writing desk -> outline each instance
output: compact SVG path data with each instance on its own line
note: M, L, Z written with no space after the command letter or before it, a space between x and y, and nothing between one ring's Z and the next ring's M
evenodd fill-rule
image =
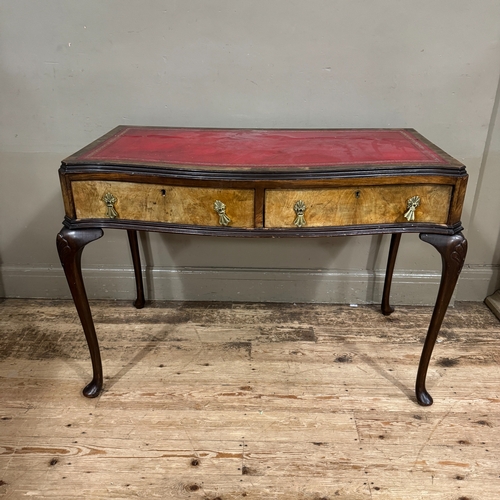
M246 129L203 129L120 126L63 161L59 171L66 215L57 239L58 252L87 341L93 368L93 379L82 391L86 397L97 397L103 386L102 366L98 342L81 272L81 254L86 244L102 237L104 228L127 229L135 273L137 294L134 305L140 309L145 303L136 231L151 231L197 235L244 237L321 237L388 233L392 235L381 308L385 316L394 311L389 302L390 288L401 233L419 233L421 239L435 247L442 257L441 283L421 356L416 379L416 399L422 405L432 405L432 399L425 387L427 369L440 327L465 259L467 248L460 220L467 181L466 167L411 129L252 130Z

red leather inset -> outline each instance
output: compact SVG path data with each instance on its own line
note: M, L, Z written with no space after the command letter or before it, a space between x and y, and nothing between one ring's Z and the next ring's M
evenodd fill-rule
M132 162L200 166L239 167L334 166L348 166L370 164L403 165L421 163L445 163L447 162L407 130L248 130L184 129L137 127L127 127L94 149L81 156L81 160Z

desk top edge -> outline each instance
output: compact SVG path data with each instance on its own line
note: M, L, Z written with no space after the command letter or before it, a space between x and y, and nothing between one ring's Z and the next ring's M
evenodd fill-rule
M62 161L63 170L70 171L76 168L112 167L127 170L141 170L145 168L159 171L225 172L229 174L237 171L243 175L266 172L289 174L293 172L304 174L328 170L332 172L355 171L359 172L377 169L393 170L398 173L431 169L454 175L465 175L465 166L411 128L303 129L205 128L144 126L130 126L120 125ZM198 144L205 145L199 139L209 133L214 143L221 138L226 141L222 148L208 148L214 161L184 161L196 158L182 143L187 135ZM156 157L143 159L144 144L136 151L127 152L117 151L117 140L123 138L125 133L134 138L136 142L144 137L153 137ZM166 134L173 134L183 150L178 156L179 161L171 161L166 154L166 161L157 155L165 154L158 150L158 141L165 145ZM348 146L347 136L352 136L365 150L355 152L359 160L337 161L339 150L342 154ZM297 139L307 139L300 142L299 147L292 143L292 155L284 156L285 160L292 159L295 163L273 161L277 151L281 154L291 141L298 143ZM249 161L230 164L239 154L238 148L242 140L246 142ZM266 142L263 158L254 155L260 151L254 146L255 140L263 137ZM381 143L383 148L388 145L389 153L379 159L375 156ZM410 154L408 161L400 152L402 144ZM301 163L301 153L310 154L311 158ZM221 152L226 155L226 164L217 160ZM102 154L103 149L108 148L115 156ZM400 141L394 145L383 137ZM232 151L227 151L226 143L230 140ZM372 149L369 140L379 141ZM250 161L256 158L262 163L255 164ZM391 161L391 156L399 155L396 161ZM319 147L325 149L315 156ZM343 154L351 158L352 151ZM198 158L205 154L203 147ZM337 142L332 149L333 137ZM300 148L306 143L306 150ZM334 161L329 161L329 153ZM316 162L317 158L325 161ZM367 151L366 143L371 149Z

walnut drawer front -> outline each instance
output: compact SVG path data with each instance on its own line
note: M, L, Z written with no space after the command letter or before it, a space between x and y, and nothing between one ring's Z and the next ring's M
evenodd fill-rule
M214 204L217 199L226 205L226 214L230 219L229 227L252 228L254 224L254 189L221 189L198 187L176 186L113 181L72 181L72 189L77 219L101 219L109 217L106 204L103 198L109 192L114 199L113 207L116 213L115 219L158 222L188 225L219 226L219 216L214 208Z
M274 228L292 228L297 217L294 206L297 201L302 200L306 208L304 213L305 227L342 226L369 224L409 223L404 216L408 209L407 201L417 195L420 199L419 206L415 209L413 222L447 224L452 189L451 185L425 184L410 184L406 185L369 186L316 189L289 190L283 189L266 189L265 200L265 227Z

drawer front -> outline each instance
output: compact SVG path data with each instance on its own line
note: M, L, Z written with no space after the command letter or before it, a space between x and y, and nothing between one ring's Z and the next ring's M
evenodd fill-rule
M254 226L254 189L220 189L162 185L158 184L143 184L127 182L91 181L73 181L72 188L77 219L107 218L170 223L188 225L215 226L223 225L219 213L214 210L214 204L217 199L224 204L226 217L231 220L224 219L228 227L250 228ZM105 200L105 196L109 193L112 197Z
M346 226L354 225L420 222L442 224L447 224L452 186L446 185L413 184L411 185L367 186L340 188L291 190L266 190L265 199L265 227L275 228ZM419 196L418 205L413 211L408 206L408 199ZM300 199L306 207L301 220L300 207L295 205Z

